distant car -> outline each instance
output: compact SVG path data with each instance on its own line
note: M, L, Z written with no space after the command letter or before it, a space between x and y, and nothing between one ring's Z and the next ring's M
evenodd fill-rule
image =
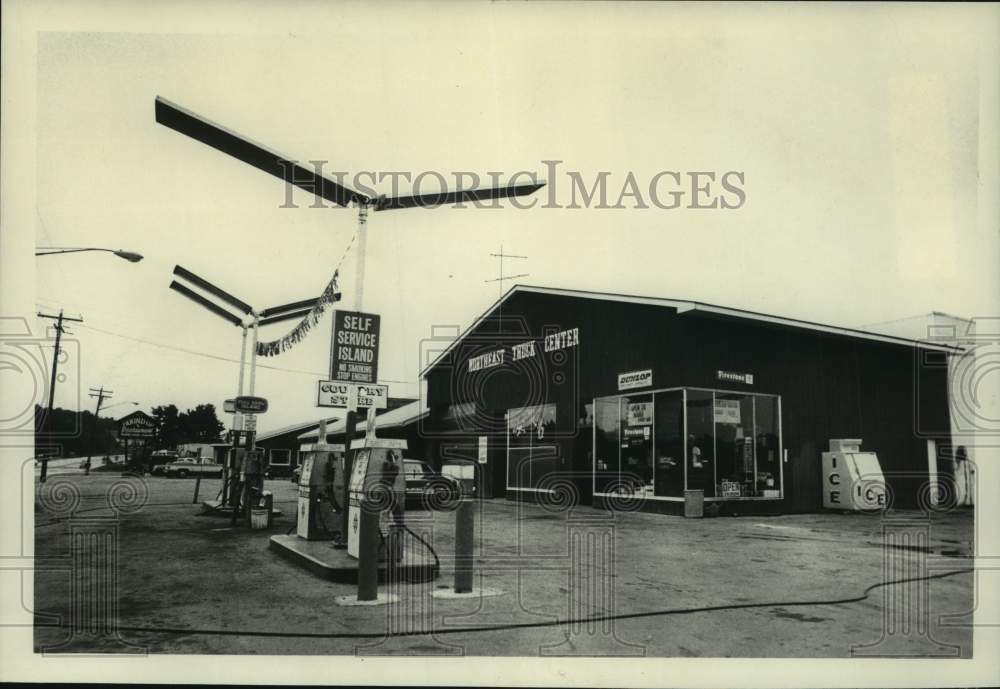
M149 472L153 475L166 475L166 467L179 460L179 456L176 452L158 451L151 456L152 461L156 462Z
M437 473L424 461L404 458L403 462L406 487L406 498L408 502L418 501L423 505L446 509L456 504L461 495L461 487L455 479Z
M210 477L222 477L223 466L220 464L201 462L191 459L180 459L162 466L164 475L168 477L177 478L183 478L194 475L200 475ZM154 467L154 474L156 467Z

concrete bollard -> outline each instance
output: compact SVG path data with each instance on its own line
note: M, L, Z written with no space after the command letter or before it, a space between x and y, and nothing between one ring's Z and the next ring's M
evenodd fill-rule
M473 560L475 521L475 503L468 499L463 499L456 510L455 539L455 560L454 593L470 593L473 588Z
M375 601L378 597L378 573L379 551L379 512L368 509L362 504L360 511L359 542L358 592L357 601Z

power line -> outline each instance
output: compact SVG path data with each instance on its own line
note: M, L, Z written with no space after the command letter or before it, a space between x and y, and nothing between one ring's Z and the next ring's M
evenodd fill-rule
M114 332L93 326L80 324L80 326L100 333L156 347L230 363L239 364L239 360L232 358L191 349ZM258 363L258 367L277 371L294 373L298 374L323 377L327 373L300 369L294 369ZM406 381L385 379L383 382L408 385L416 385L417 381Z

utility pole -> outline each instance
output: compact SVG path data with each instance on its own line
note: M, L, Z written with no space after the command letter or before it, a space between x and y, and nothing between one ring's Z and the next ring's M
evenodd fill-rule
M89 396L98 398L95 411L94 430L91 438L91 442L88 445L88 455L84 466L85 470L85 475L89 475L91 467L92 449L99 427L99 414L104 400L112 398L113 392L104 390L103 384L99 390L95 390L94 388L90 388Z
M54 404L54 395L57 376L58 359L60 351L61 335L65 332L64 321L83 322L83 318L75 318L65 317L61 308L58 316L38 312L37 317L56 320L55 328L56 332L49 394L48 399L48 407L44 422L48 423L50 433L52 429L52 416ZM48 457L44 457L41 464L40 483L47 482ZM41 430L41 424L39 424L39 430Z

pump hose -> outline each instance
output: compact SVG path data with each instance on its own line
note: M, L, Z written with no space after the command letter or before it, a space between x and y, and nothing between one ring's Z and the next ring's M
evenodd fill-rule
M431 545L423 538L403 523L399 525L407 532L413 536L417 540L430 552L435 562L435 568L440 570L440 561L438 555ZM379 528L380 543L380 547L386 555L388 560L388 553L385 536Z

